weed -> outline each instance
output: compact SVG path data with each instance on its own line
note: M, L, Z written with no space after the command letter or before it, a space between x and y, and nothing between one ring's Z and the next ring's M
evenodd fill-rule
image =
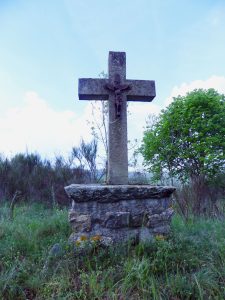
M225 225L223 220L197 218L199 219L189 219L186 223L177 215L173 218L171 234L165 239L159 236L155 241L134 246L126 244L113 246L107 249L96 249L92 254L76 256L74 254L74 246L69 245L67 241L70 234L70 229L67 219L67 210L53 209L47 209L40 205L34 204L15 207L15 217L12 222L2 216L0 223L0 299L8 300L15 299L136 299L224 299L225 293ZM60 249L60 255L51 255L50 249L56 244Z

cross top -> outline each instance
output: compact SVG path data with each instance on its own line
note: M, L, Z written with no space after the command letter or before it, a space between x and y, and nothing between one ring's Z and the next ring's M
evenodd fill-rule
M108 66L108 79L99 79L85 78L79 79L79 100L108 100L108 112L109 116L108 137L108 184L128 184L128 165L127 142L127 101L140 101L149 102L153 100L155 96L155 82L148 80L130 80L126 79L126 52L109 52Z

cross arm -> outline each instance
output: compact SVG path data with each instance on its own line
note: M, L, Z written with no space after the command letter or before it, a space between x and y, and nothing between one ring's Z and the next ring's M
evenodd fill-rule
M149 102L153 100L156 95L155 86L155 81L149 80L126 80L126 84L128 84L132 87L131 88L127 93L127 100L130 101L138 101Z
M102 79L84 78L80 78L78 84L78 88L79 100L108 100L108 92L104 87L108 82L108 80L106 79Z

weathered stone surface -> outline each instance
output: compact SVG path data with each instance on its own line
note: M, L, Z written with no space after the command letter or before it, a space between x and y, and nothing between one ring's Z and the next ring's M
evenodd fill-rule
M132 214L130 218L130 227L140 227L145 226L145 225L147 221L147 215L151 213L151 210L147 210L149 211L144 211L138 214Z
M125 200L109 203L111 202L97 202L93 201L87 202L74 202L73 208L77 213L82 214L91 214L92 219L98 220L104 219L105 215L112 210L112 206L114 211L121 211L125 212L129 211L133 215L137 215L144 214L151 211L155 214L160 213L165 210L169 206L169 202L167 198L163 198L158 201L158 199L153 199Z
M134 101L138 102L139 101L144 102L148 102L152 101L155 97L156 96L155 87L155 81L147 80L126 80L126 84L130 85L132 88L128 91L126 93L127 101Z
M127 143L127 101L152 101L155 96L155 82L143 80L126 80L126 52L113 52L109 52L108 69L109 79L95 79L87 78L79 79L79 100L108 100L108 113L109 117L108 128L108 185L81 185L75 184L65 187L65 191L74 202L69 214L69 219L72 225L74 232L71 236L70 240L79 244L83 241L91 241L95 239L116 242L125 241L129 239L136 240L144 240L152 238L156 234L165 234L168 230L172 212L170 208L170 196L176 188L169 187L142 185L128 185L128 166Z
M154 236L154 235L149 229L145 227L141 227L139 230L138 238L138 242L144 242L148 241L149 242L153 240Z
M152 229L152 233L155 235L161 234L164 235L168 234L170 231L170 226L168 223L167 225L159 226Z
M103 87L108 83L108 80L106 79L99 79L85 78L81 78L80 80L79 78L78 86L79 100L94 100L92 99L99 100L108 100L109 96L109 94L107 90Z
M170 221L174 210L170 206L171 204L170 195L176 189L172 187L150 186L142 186L136 185L130 186L126 185L116 186L94 185L72 185L65 188L67 193L73 200L73 206L69 213L69 217L74 233L70 236L70 241L79 243L81 238L85 240L91 240L97 237L103 238L110 240L114 243L123 242L128 240L141 241L152 239L156 235L164 235L168 233L170 228Z
M77 202L87 202L91 201L104 202L110 202L110 203L124 200L129 201L127 200L150 199L160 199L168 197L175 191L175 187L163 186L137 185L89 185L77 184L73 184L66 187L65 186L65 190L68 196L72 199Z
M79 100L108 100L109 109L108 110L109 115L108 132L108 176L109 184L128 184L128 166L127 143L127 101L152 101L156 95L155 90L155 81L139 80L126 80L126 52L115 52L109 51L108 68L109 79L97 79L85 78L79 79Z
M53 245L49 252L49 257L55 257L59 256L63 254L63 250L61 245L58 243L57 243Z
M166 210L159 214L154 214L152 215L148 213L147 216L148 221L146 222L146 226L149 227L155 227L158 223L159 225L161 224L167 222L165 221L169 222L174 212L172 208L171 208L166 209Z
M79 96L79 100L109 100L109 92L103 87L110 81L107 79L80 78L78 84ZM145 102L150 102L156 96L155 91L155 82L148 80L130 80L126 79L126 84L131 85L133 88L126 92L126 101Z
M138 241L140 228L134 229L124 228L110 229L112 228L100 227L96 228L96 226L92 227L92 231L85 234L85 240L92 240L94 236L99 236L106 241L107 240L111 240L110 244L113 243L118 243L125 242L131 240L133 240ZM79 232L73 232L70 236L69 238L69 242L73 243L78 241L79 243L81 236L83 239L83 234Z
M79 214L75 211L74 210L70 210L69 213L69 220L71 224L74 231L79 232L89 232L91 229L91 216L89 215Z
M129 227L130 221L130 213L128 212L110 212L106 214L106 219L104 223L104 226L107 228L116 228Z
M113 93L109 95L108 110L109 119L108 134L108 184L128 184L128 166L127 133L127 106L124 95L121 95L122 101L121 100L120 117L116 119L116 114L114 97Z

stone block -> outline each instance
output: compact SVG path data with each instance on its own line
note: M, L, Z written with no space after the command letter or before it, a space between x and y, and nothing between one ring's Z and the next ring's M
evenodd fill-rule
M130 213L128 212L119 212L111 213L111 212L106 215L106 219L104 223L104 226L107 228L118 228L129 227L130 219Z
M146 226L149 227L154 227L161 223L169 222L174 212L172 208L169 208L159 214L152 214L154 215L148 214L147 216L148 222L147 220Z
M77 232L89 232L91 229L91 219L90 215L78 215L76 211L70 210L69 215L69 220L71 224L74 231Z
M155 235L162 235L160 234L164 235L167 235L170 231L170 225L168 224L166 225L164 225L156 227L152 229L152 233Z
M146 227L142 227L141 229L140 227L138 238L139 242L141 242L152 241L154 237L153 233L147 228Z
M138 214L132 215L131 214L130 221L130 227L140 227L145 226L147 219L147 212L149 215L149 211L144 211Z
M107 185L93 184L89 185L77 184L73 184L66 187L65 186L65 190L68 196L76 202L85 202L94 201L104 203L108 202L111 203L120 201L124 200L129 201L127 200L150 199L161 199L169 197L175 190L175 188L170 186L161 186L139 185Z

